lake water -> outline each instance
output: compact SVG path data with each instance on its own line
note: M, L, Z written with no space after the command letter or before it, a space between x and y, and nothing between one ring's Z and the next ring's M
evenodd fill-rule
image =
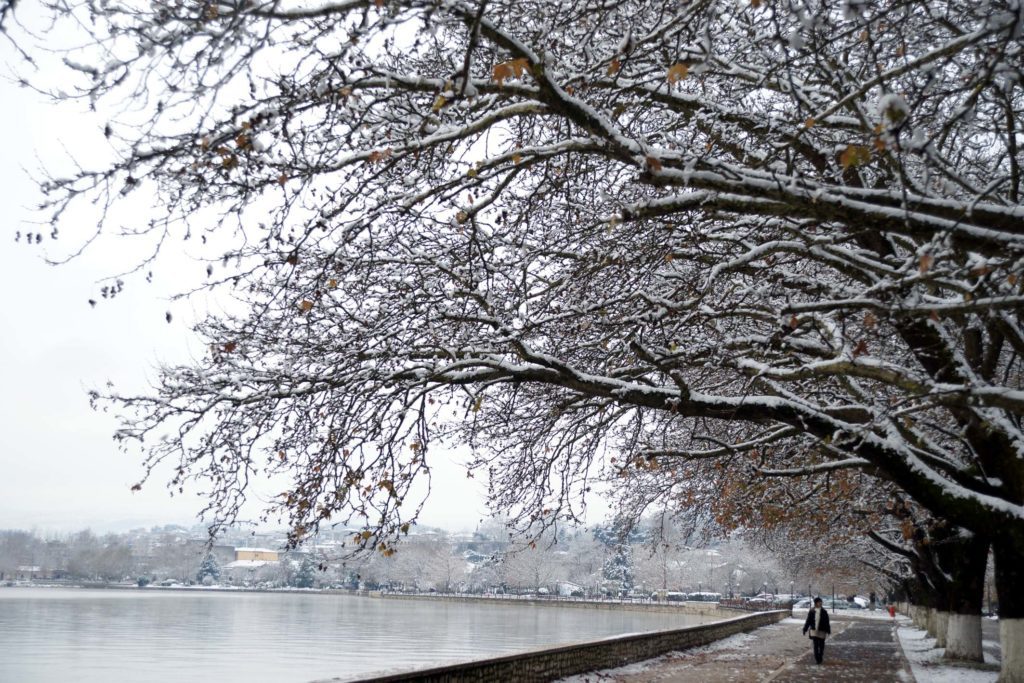
M239 593L204 591L108 590L15 587L0 589L0 683L172 683L189 682L304 683L315 679L410 669L629 633L682 627L703 622L700 617L652 612L527 605L383 599L347 595L298 593Z

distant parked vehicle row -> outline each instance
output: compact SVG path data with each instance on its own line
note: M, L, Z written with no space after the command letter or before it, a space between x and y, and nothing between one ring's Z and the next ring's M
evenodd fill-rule
M722 594L718 593L704 591L688 593L673 591L655 591L650 596L652 600L656 601L677 602L689 601L712 602L718 603L722 598Z

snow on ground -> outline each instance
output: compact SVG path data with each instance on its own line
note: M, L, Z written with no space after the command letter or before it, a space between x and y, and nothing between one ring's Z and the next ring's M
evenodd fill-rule
M910 664L917 683L994 683L998 677L998 660L990 654L994 643L985 640L985 665L955 664L943 658L945 649L935 647L935 639L928 636L926 632L910 625L909 620L901 619L897 633L904 653Z
M752 633L741 633L721 639L700 647L689 648L684 651L673 651L657 657L621 667L576 675L560 679L556 683L592 683L596 680L641 674L664 663L669 659L676 659L683 655L691 657L727 650L740 652L722 653L716 657L716 661L743 660L749 656L742 651L748 650L752 644L758 640L757 632L785 627L803 623L803 619L788 618L776 624L765 626Z

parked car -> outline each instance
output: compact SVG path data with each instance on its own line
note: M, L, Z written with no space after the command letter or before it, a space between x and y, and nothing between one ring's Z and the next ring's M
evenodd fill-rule
M813 600L809 597L805 597L798 600L793 604L793 610L807 610L811 608L813 604Z

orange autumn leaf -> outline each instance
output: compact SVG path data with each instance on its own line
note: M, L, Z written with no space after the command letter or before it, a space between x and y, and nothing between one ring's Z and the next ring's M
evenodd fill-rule
M368 155L367 159L372 165L391 157L392 151L390 148L383 150L375 150Z
M613 58L609 64L607 71L607 76L613 76L619 72L621 68L621 61L617 58Z
M492 80L499 84L503 83L505 80L519 78L529 72L530 68L529 61L525 58L518 58L508 61L499 63L494 66L492 70Z
M687 78L689 71L689 64L685 63L677 63L668 68L667 74L667 80L670 85Z
M647 156L645 160L649 168L653 172L660 172L663 168L661 161L657 158L653 156Z
M921 254L919 261L919 272L922 274L926 273L931 267L934 261L934 257L930 254Z
M313 307L313 303L308 300L302 300L299 304L299 308L302 313L306 313L310 311Z

